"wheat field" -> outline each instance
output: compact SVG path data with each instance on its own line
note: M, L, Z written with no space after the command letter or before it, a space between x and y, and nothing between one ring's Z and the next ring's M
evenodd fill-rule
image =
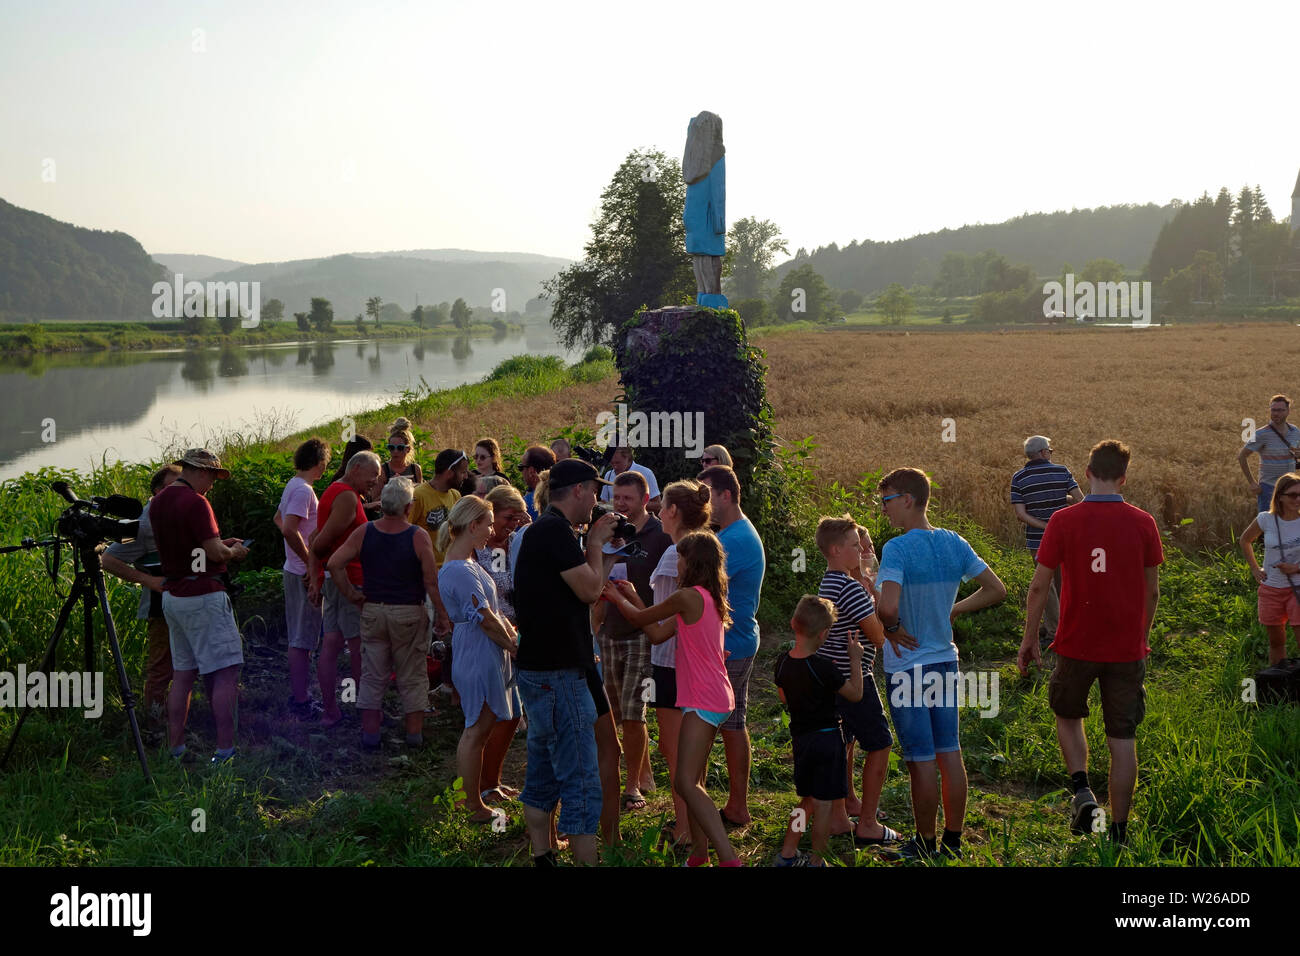
M1091 445L1112 437L1128 443L1133 455L1124 492L1129 501L1149 511L1185 545L1196 548L1226 544L1254 515L1254 501L1237 462L1246 417L1266 427L1269 398L1278 391L1300 400L1294 364L1300 355L1300 331L1287 324L1272 324L929 333L827 332L771 335L758 340L767 354L769 393L782 439L816 438L815 470L828 481L855 481L865 470L912 466L924 468L940 486L935 495L941 506L965 513L1009 543L1024 541L1009 501L1010 477L1023 463L1022 440L1042 433L1053 439L1055 462L1066 465L1086 490L1084 470ZM951 442L943 441L946 418L952 418Z

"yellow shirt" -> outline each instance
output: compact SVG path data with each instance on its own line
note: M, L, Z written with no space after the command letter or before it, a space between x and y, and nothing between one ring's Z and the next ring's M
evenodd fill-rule
M413 500L409 516L410 523L424 527L432 538L436 564L440 568L445 558L445 553L438 548L438 529L447 518L453 506L461 497L459 490L453 488L441 493L426 481L413 491Z

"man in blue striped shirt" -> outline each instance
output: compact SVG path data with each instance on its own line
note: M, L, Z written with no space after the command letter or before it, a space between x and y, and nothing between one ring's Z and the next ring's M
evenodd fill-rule
M1026 546L1035 558L1049 519L1056 511L1082 500L1083 494L1066 466L1051 463L1052 448L1047 436L1035 435L1024 441L1025 466L1015 473L1011 481L1011 502L1018 518L1026 527ZM1054 639L1059 616L1059 570L1050 590L1039 635L1040 639Z

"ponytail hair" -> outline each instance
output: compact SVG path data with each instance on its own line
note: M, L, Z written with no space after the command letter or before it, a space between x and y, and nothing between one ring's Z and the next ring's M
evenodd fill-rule
M725 569L725 552L718 538L711 531L695 531L684 536L676 545L678 556L684 560L683 571L677 582L678 589L699 586L705 588L711 595L724 629L731 625L730 606L727 600L728 580Z
M437 530L437 548L440 553L445 554L453 537L458 536L467 528L486 514L491 514L492 507L485 500L476 496L464 496L457 501L446 518Z

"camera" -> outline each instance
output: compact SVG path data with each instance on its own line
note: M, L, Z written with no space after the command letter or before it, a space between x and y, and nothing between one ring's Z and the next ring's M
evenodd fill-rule
M611 538L620 538L627 541L636 536L637 531L634 525L622 514L618 514L618 521L614 528ZM595 523L606 515L612 513L616 513L611 505L604 503L598 503L593 509L590 521L591 525Z
M571 452L573 456L590 464L603 474L609 469L615 448L612 444L602 452L595 449L577 445L571 445Z
M77 499L65 481L51 482L51 488L72 504L57 518L57 529L59 534L78 542L94 542L106 540L120 541L133 538L138 534L139 520L143 507L139 500L122 495L96 496L88 500Z

